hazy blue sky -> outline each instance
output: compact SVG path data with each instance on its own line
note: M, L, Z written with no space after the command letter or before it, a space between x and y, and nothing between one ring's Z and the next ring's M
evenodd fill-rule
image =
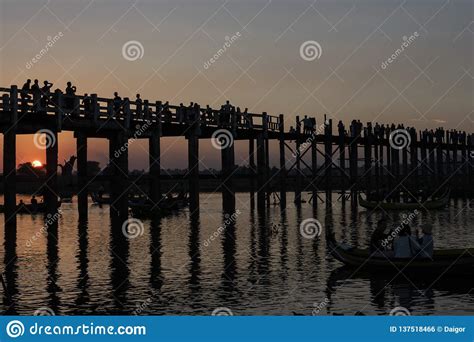
M0 72L1 86L23 83L26 78L48 79L63 88L66 81L71 80L80 92L96 93L105 97L117 90L123 96L133 96L137 91L150 100L168 100L174 103L194 101L217 106L226 100L254 112L285 113L288 121L287 126L293 124L295 115L313 115L321 122L324 114L347 123L354 117L363 121L398 122L411 126L432 128L440 125L473 132L473 1L462 0L368 1L294 1L287 0L175 1L76 1L0 0ZM163 146L163 167L186 167L184 139L165 139ZM44 160L43 152L33 149L32 136L19 139L18 162L34 159ZM147 168L146 144L133 143L130 155L130 168ZM122 56L122 45L136 39L143 47L143 58L129 62ZM318 41L322 50L321 57L307 62L300 56L300 46L307 41ZM202 141L203 166L218 167L220 155L208 141ZM60 138L61 159L75 153L72 135L64 132ZM215 63L205 69L204 64L238 31L240 36ZM38 62L27 68L27 63L60 31L63 35ZM90 149L90 158L106 161L106 142L94 141ZM416 31L418 35L393 62L383 69L382 64ZM238 142L238 161L245 157L246 144Z

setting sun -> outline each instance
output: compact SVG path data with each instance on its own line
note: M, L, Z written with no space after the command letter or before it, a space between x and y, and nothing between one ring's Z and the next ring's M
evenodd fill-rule
M34 160L32 163L32 166L36 168L42 167L42 163L38 160Z

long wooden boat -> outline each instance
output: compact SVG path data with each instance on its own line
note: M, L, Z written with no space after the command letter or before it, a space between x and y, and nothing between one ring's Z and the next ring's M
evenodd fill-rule
M331 254L338 260L348 266L357 270L393 273L396 274L402 273L419 274L423 273L432 274L474 274L474 248L466 249L445 249L435 250L432 259L424 258L397 258L371 254L368 249L360 249L336 242L333 233L327 233L327 243Z
M438 199L421 202L403 203L399 203L395 202L393 203L387 202L373 201L369 201L365 199L359 194L359 202L362 207L369 209L399 210L413 210L417 209L422 210L432 210L444 208L449 202L449 191L448 191Z
M42 202L35 205L29 204L17 205L16 212L14 213L19 214L32 214L45 213L46 211L46 203ZM3 213L5 209L4 210L4 205L0 205L0 213ZM58 201L58 209L61 205L61 201Z

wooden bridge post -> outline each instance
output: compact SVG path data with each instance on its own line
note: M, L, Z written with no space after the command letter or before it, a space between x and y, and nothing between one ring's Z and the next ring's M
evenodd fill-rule
M318 170L317 163L317 133L315 130L312 135L311 142L311 167L312 175L311 180L312 184L311 189L312 187L312 204L313 208L316 208L318 204L318 199L319 199L317 191L317 174ZM315 128L317 127L315 124Z
M284 118L283 114L279 114L279 138L280 172L280 205L282 209L286 208L286 177L287 179L286 170L285 147L285 139L284 122Z
M357 206L357 194L358 188L357 184L358 172L358 148L359 134L356 127L351 127L351 130L356 133L351 136L349 148L349 160L350 158L349 165L350 169L351 197L351 202L353 206Z
M58 205L58 184L57 179L58 157L58 138L57 131L54 129L48 132L46 147L46 186L44 190L46 207L46 213L52 216L57 215Z
M199 210L199 193L200 189L199 182L199 138L197 134L197 123L193 122L191 125L188 137L188 180L190 207L191 212L195 212Z
M149 146L149 186L150 198L154 204L159 203L162 197L161 190L160 181L161 159L160 149L161 151L160 140L160 134L159 130L153 130L152 135L148 138Z
M249 139L249 170L251 175L250 180L250 205L252 209L255 207L255 178L257 175L256 171L255 158L255 141L253 137Z
M264 210L265 206L266 191L265 190L265 168L266 164L265 159L265 148L263 132L257 135L257 208L260 210Z
M88 192L87 165L87 136L83 133L77 132L76 135L77 166L78 186L78 191L77 195L78 199L78 205L79 221L83 222L87 220L88 216Z
M235 213L235 194L233 184L233 175L235 167L234 146L234 142L232 137L228 144L226 143L221 150L221 163L222 175L221 186L223 205L223 212L228 213ZM229 134L234 135L233 133L229 131Z
M344 170L346 170L345 153L345 132L344 125L343 125L339 127L338 128L339 137L338 135L339 153L339 157L340 173L341 195L342 201L345 201L345 196L346 182L345 175L343 171Z
M441 140L437 142L436 149L436 165L437 163L436 171L436 180L437 186L441 185L443 181L444 175L444 160L443 153L442 140L440 139Z
M91 94L91 107L93 118L94 124L97 126L100 113L100 110L97 97L97 94Z
M408 179L409 179L409 183L408 183L411 189L415 189L418 183L418 176L417 172L418 168L417 137L416 133L412 135L410 132L411 140L410 144L407 148L407 152L409 152L409 166L407 166L406 175L410 175Z
M300 149L301 137L301 125L300 121L299 116L296 116L296 142L295 140L296 146L296 177L295 190L294 203L297 205L301 205L301 153Z
M265 185L266 201L267 206L270 206L270 198L271 194L270 189L271 184L269 182L271 175L270 176L269 155L269 141L268 137L269 119L268 114L265 112L262 113L263 133L264 138L265 160L265 177L266 181ZM271 189L272 192L275 189Z
M5 228L5 236L6 242L16 239L16 228L17 224L16 215L16 128L18 117L18 91L17 86L12 85L10 89L10 114L11 112L10 122L11 126L4 132L3 153L3 169L4 191L4 206L5 210L4 214Z
M374 156L374 165L375 173L374 177L375 191L377 195L379 195L380 183L380 167L379 142L379 138L375 133L373 136ZM379 196L376 197L379 198Z
M128 219L128 189L129 185L128 172L128 134L124 131L119 131L111 135L109 139L109 157L111 161L110 166L113 172L111 179L113 181L110 187L111 200L110 211L112 222L113 230L115 230L115 223L121 224Z
M5 210L4 214L5 226L5 237L10 232L16 236L16 183L16 129L9 129L4 133L3 150L3 170L4 192L4 206Z
M18 120L18 89L16 85L11 85L10 90L10 100L11 106L10 104L11 116L11 122L15 125L17 124Z
M326 203L331 203L331 192L332 183L331 185L332 177L332 123L332 119L327 120L325 117L324 127L324 131L325 159L325 177L326 199Z
M428 146L429 152L429 160L430 178L429 176L431 186L435 188L436 181L436 177L435 172L436 168L435 157L435 152L433 138L432 136Z
M373 136L371 131L370 133L367 126L365 137L364 154L364 169L365 186L367 194L372 192L372 178L371 176L372 172L371 167L372 169L372 154Z

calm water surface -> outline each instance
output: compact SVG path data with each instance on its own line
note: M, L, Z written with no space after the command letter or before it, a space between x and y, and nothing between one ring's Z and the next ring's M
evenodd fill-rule
M310 204L303 204L299 210L292 203L292 194L288 195L288 208L282 213L279 206L271 206L264 215L250 209L248 192L236 194L237 219L220 233L216 233L224 221L221 194L204 194L200 197L201 207L199 218L191 217L188 210L155 222L143 220L143 234L118 247L110 226L108 206L101 207L90 204L88 225L78 224L77 203L62 204L58 240L41 233L43 216L18 215L17 249L1 246L2 269L11 295L2 295L2 309L5 314L32 314L39 309L49 308L59 315L111 314L176 315L209 315L216 308L227 307L236 315L291 315L295 312L307 315L353 314L358 311L368 315L388 314L395 307L402 306L410 310L413 315L465 315L474 313L473 279L451 279L433 284L433 280L360 275L351 276L328 254L324 234L314 239L305 238L299 232L299 223L314 216L324 225L334 226L338 240L364 247L380 215L361 208L353 212L348 202L345 207L335 200L330 210L322 203L314 210ZM415 223L433 222L436 248L456 248L474 247L473 212L466 200L453 200L446 210L416 215ZM397 226L401 213L396 213L389 219ZM267 231L274 225L279 226L271 235ZM16 256L16 262L5 263ZM119 226L116 234L122 234ZM0 232L3 239L4 226Z

